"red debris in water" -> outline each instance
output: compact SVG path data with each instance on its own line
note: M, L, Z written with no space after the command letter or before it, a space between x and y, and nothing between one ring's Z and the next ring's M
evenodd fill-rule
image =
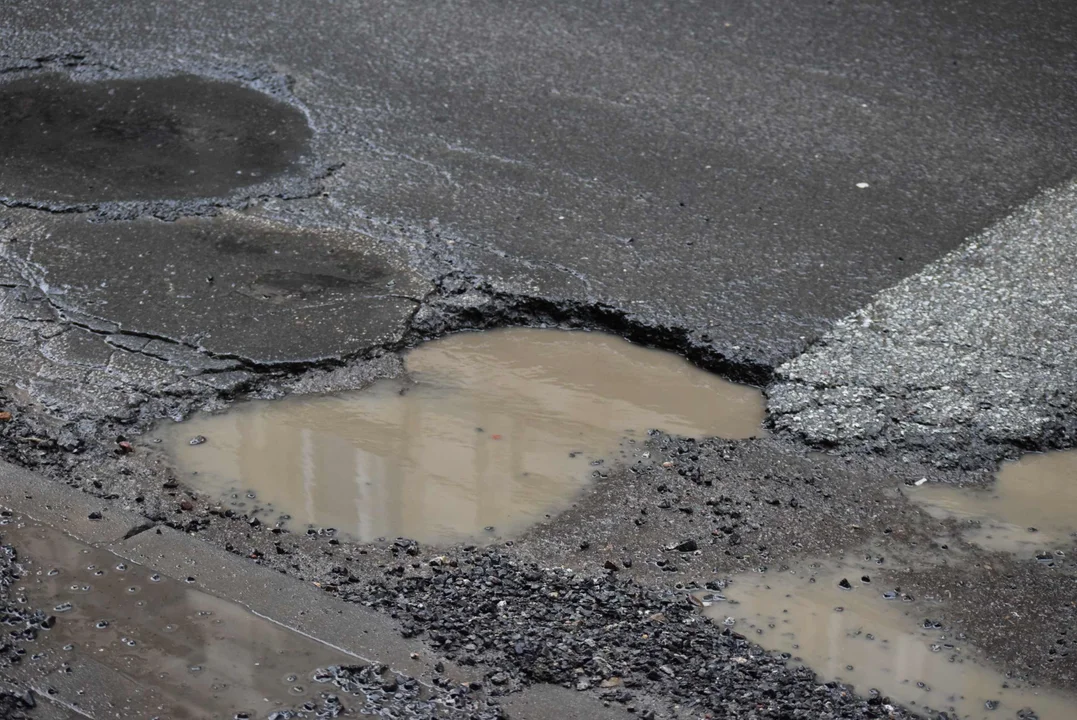
M502 437L500 434L494 434L490 437L495 440L499 440L503 438Z

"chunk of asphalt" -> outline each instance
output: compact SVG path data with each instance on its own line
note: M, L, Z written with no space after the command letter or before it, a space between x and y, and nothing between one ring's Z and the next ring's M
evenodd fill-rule
M1077 215L1077 182L1047 191L976 236L958 250L881 294L870 304L838 323L815 347L777 369L777 379L768 389L768 410L775 428L814 443L862 446L927 456L940 465L984 466L1027 449L1071 445L1077 438Z

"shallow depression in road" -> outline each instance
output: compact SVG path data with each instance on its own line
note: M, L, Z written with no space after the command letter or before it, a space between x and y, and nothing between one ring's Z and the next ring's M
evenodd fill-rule
M880 696L921 711L928 708L968 720L1012 719L1021 709L1032 708L1040 720L1068 720L1073 717L1076 700L1044 689L1027 687L977 662L978 653L959 638L949 636L912 597L884 583L878 573L878 555L858 561L812 563L793 571L737 575L723 593L699 593L696 597L705 602L704 614L770 650L789 654L793 662L803 662L827 681L838 680L852 685L864 697Z
M991 549L1050 559L1052 551L1062 544L1069 546L1069 540L1077 531L1077 449L1043 454L1030 454L1019 460L1007 463L999 470L994 485L983 489L934 484L911 488L908 495L937 517L952 517L970 523L963 533L968 540Z
M736 438L762 434L763 406L759 390L729 383L671 354L644 348L600 333L518 329L455 335L420 346L406 355L406 379L380 381L362 391L245 403L219 415L201 415L159 431L188 484L271 521L283 514L293 523L332 527L362 540L400 536L430 543L508 537L567 507L618 450L619 443L654 428L685 435ZM201 436L206 442L191 446L190 439Z

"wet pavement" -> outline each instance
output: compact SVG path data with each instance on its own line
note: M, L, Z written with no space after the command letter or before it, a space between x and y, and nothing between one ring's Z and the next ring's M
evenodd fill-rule
M345 394L294 395L284 399L238 405L223 414L196 416L153 433L177 466L185 483L238 513L250 513L271 524L285 515L285 528L331 527L358 540L403 537L434 544L505 539L567 507L614 460L621 443L654 429L693 436L748 437L762 433L763 401L758 390L726 382L670 354L635 346L616 337L595 333L519 329L455 335L419 346L405 356L406 376Z
M70 488L93 504L51 523L93 532L120 516L129 547L154 548L144 561L190 571L203 552L198 578L230 566L229 593L331 598L349 608L329 617L341 628L370 613L416 646L422 663L468 669L467 691L514 697L552 684L585 704L641 717L906 717L923 707L888 704L861 687L826 681L701 615L688 597L752 570L783 573L809 558L835 558L869 546L887 559L879 577L931 607L940 634L964 637L966 662L1047 694L1077 689L1077 660L1070 653L1077 587L1068 490L1048 494L1058 513L1043 515L1036 494L1001 484L976 497L1002 459L1074 446L1075 168L1075 11L1072 2L874 3L661 4L631 0L599 8L540 1L523 8L472 0L419 7L393 0L306 5L236 1L184 3L31 0L10 5L0 33L0 403L0 452L33 472L9 503ZM381 408L436 405L404 356L451 332L511 326L599 330L674 353L725 378L764 388L768 436L730 435L695 421L628 438L612 456L604 434L572 460L605 461L541 518L478 550L412 524L400 539L277 526L252 506L227 508L149 441L161 421L223 422L261 408L302 408L317 393L366 397ZM673 393L660 381L677 373L660 362L609 391L647 406L653 396L698 409L705 392ZM465 446L498 456L507 435L469 418ZM986 694L934 685L930 698L885 691L914 703ZM360 671L324 677L339 690L376 681ZM263 570L284 584L259 594L245 584ZM1043 548L1015 548L1007 534L1021 525ZM552 391L522 396L533 410L568 396ZM604 380L608 366L579 360L573 372ZM588 411L640 417L622 406L584 403ZM402 713L414 697L372 700ZM18 688L6 688L0 702L27 705ZM541 718L565 696L530 707ZM456 710L486 714L466 696ZM301 447L272 465L293 467Z
M319 667L356 664L357 658L286 629L235 604L220 599L109 552L77 542L56 530L14 516L1 527L4 541L19 548L23 575L14 591L23 603L49 611L55 623L24 649L28 652L19 668L11 671L17 679L30 683L50 701L94 717L158 717L181 718L230 717L245 713L258 718L317 697L320 688L311 677ZM107 693L99 684L107 677L111 677Z

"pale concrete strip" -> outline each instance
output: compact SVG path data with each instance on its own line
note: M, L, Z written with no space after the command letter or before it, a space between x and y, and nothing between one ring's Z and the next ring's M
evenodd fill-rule
M58 528L83 542L92 543L112 542L152 523L140 514L116 509L111 502L92 497L35 473L0 460L0 505L50 526Z
M623 706L605 707L589 694L554 685L534 685L519 693L499 699L499 703L513 720L618 720L635 716L626 711Z
M92 717L73 708L69 708L38 695L36 707L28 714L36 720L84 720Z
M256 614L370 662L381 662L398 671L417 677L428 677L430 668L436 661L419 640L404 640L388 617L357 605L343 602L312 585L304 583L207 544L196 538L165 526L108 545L111 552L177 579L195 578L193 585L202 590L242 605ZM414 652L420 659L411 658Z
M110 504L24 469L0 461L0 506L63 530L81 541L98 545L123 558L138 563L178 580L195 577L194 587L243 606L258 615L362 659L387 665L397 671L428 681L437 658L419 639L403 639L389 617L355 604L344 602L319 589L204 543L197 538L161 525L127 538L130 532L147 524L143 516L109 508ZM53 672L35 678L28 667L24 680L42 699L32 716L53 720L70 720L81 717L122 717L122 709L140 704L150 690L125 679L121 686L109 680L113 675L105 666L87 665L73 674ZM515 720L543 720L554 716L566 720L603 720L628 716L620 709L606 708L596 696L542 684L498 700ZM49 689L86 690L80 713L44 700ZM446 662L446 674L459 681L481 678L484 668L461 669ZM89 520L89 513L101 512L101 520Z

